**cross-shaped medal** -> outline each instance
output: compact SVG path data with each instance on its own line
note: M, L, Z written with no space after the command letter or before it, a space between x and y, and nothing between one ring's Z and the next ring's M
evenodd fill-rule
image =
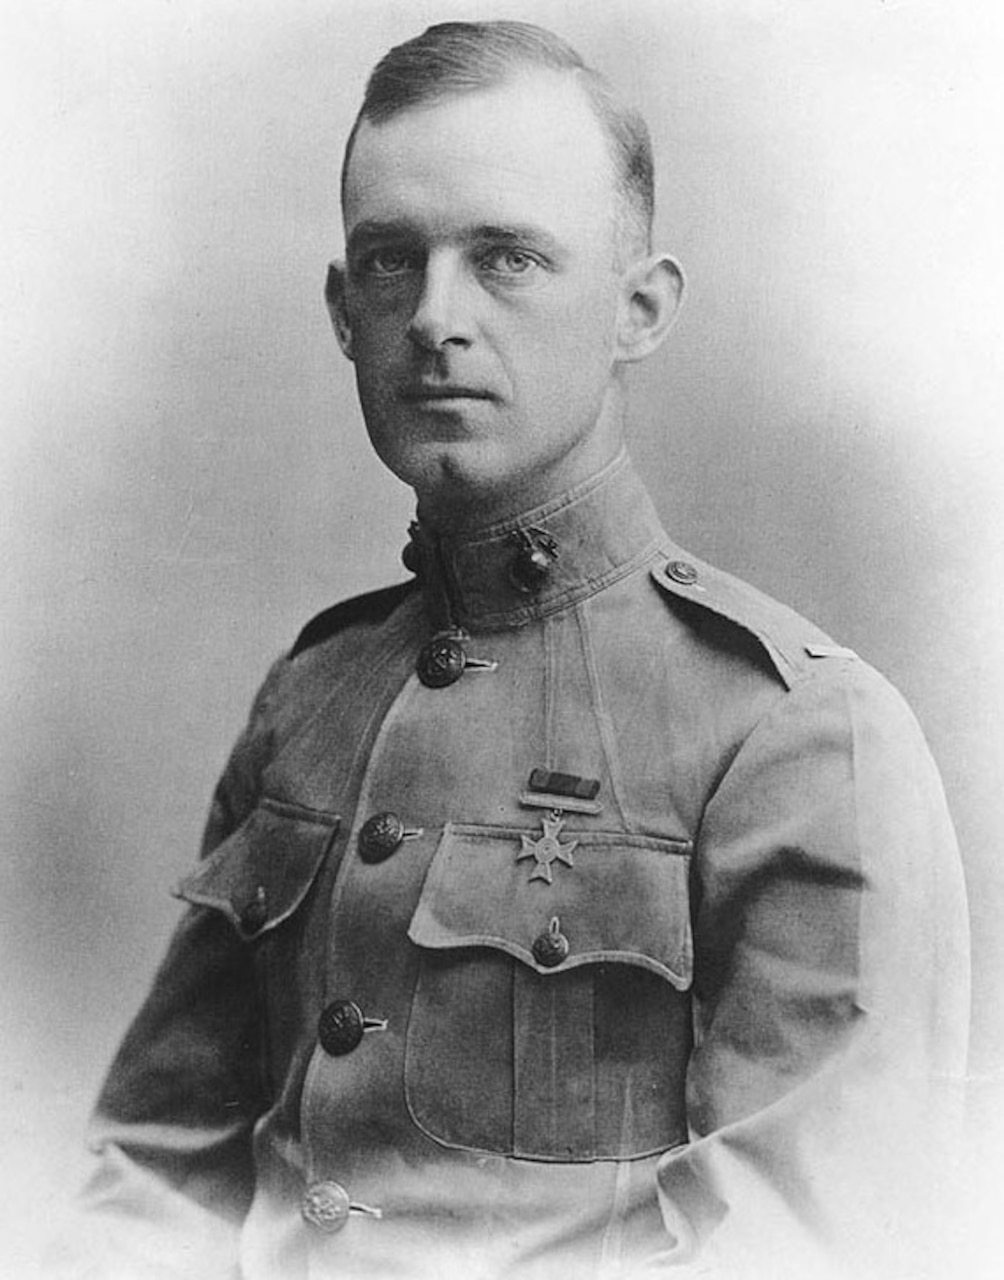
M522 849L516 858L516 862L531 857L535 859L536 865L531 872L529 880L540 879L549 884L553 883L551 864L557 860L570 867L575 865L571 854L578 844L577 839L563 845L558 838L565 822L560 818L542 818L543 832L542 836L535 840L525 834L521 835Z

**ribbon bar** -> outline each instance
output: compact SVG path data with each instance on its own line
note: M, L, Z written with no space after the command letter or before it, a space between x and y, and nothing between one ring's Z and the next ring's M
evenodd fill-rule
M531 772L527 788L532 792L546 793L551 796L556 796L586 801L594 801L600 789L600 781L572 774L552 771L541 768L534 768Z

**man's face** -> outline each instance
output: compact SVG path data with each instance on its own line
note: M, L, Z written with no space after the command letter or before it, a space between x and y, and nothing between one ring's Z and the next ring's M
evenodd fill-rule
M404 113L377 125L362 123L349 164L344 203L347 261L340 310L342 343L355 364L361 404L373 445L386 465L417 491L423 506L435 513L480 508L490 518L520 502L536 501L602 467L619 445L619 423L607 404L614 366L614 336L618 302L616 196L606 138L577 86L566 77L537 75Z

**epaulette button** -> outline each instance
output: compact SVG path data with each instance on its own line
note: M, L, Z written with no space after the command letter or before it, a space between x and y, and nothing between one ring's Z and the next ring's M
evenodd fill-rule
M689 562L681 560L674 560L667 563L665 574L674 581L682 585L694 585L698 579L698 572L695 566Z

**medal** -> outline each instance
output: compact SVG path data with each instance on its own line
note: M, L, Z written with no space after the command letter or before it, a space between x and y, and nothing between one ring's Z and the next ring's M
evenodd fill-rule
M552 863L559 861L570 868L574 866L572 853L579 843L575 839L563 844L559 838L564 822L560 817L546 818L542 818L543 834L535 840L525 834L521 836L522 850L517 854L516 862L533 857L536 864L530 874L529 881L540 879L549 884L553 883Z

